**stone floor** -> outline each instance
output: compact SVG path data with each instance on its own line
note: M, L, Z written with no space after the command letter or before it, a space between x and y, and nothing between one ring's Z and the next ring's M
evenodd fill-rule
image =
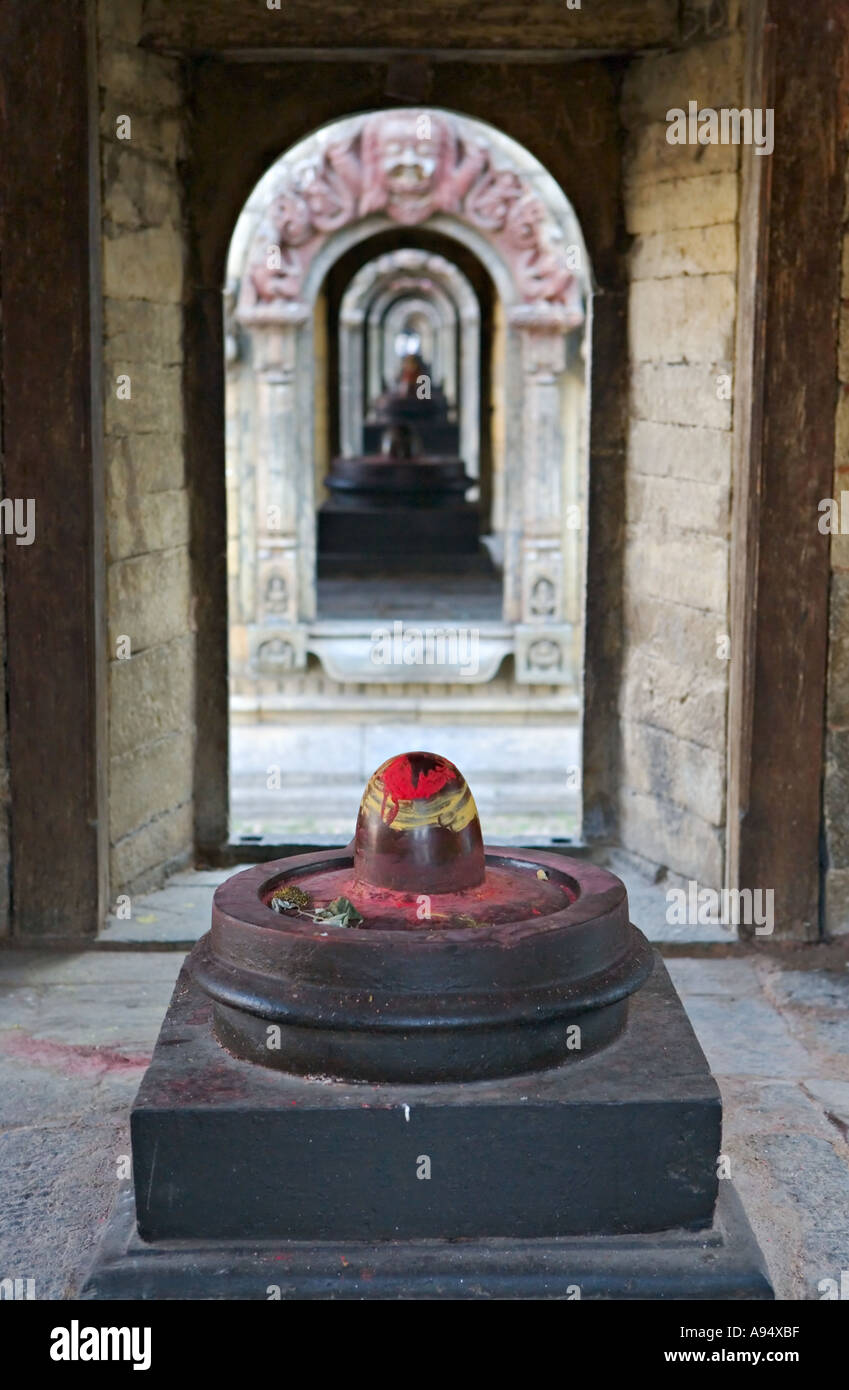
M342 619L363 618L382 620L398 618L408 622L424 621L449 622L500 622L502 614L503 582L491 569L465 574L459 583L450 561L446 561L445 571L410 577L403 574L359 576L355 579L342 576L319 578L317 588L318 616L322 619Z
M234 839L253 834L278 837L282 842L331 837L344 844L350 839L364 785L371 774L385 759L412 746L439 752L458 764L472 788L488 839L571 838L577 834L580 761L579 727L528 716L525 724L482 717L478 724L418 720L318 719L286 724L230 725L231 833Z
M114 949L62 954L16 950L0 952L0 1167L3 1177L0 1211L0 1278L34 1279L37 1298L56 1299L71 1295L92 1254L129 1152L127 1114L158 1031L183 954L177 949ZM725 1104L724 1152L766 1258L779 1297L816 1300L849 1266L849 941L827 947L783 949L764 941L752 948L673 946L670 970L721 1087ZM711 949L725 954L706 957L694 953Z

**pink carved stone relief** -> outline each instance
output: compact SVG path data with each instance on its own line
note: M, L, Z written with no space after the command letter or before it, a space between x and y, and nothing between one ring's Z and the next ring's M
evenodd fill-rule
M519 170L494 166L489 145L465 133L455 121L443 114L390 111L369 116L344 140L329 143L318 159L290 172L272 202L266 222L255 239L242 289L240 311L267 311L298 300L309 265L322 244L333 232L377 212L404 226L419 225L438 213L452 215L474 227L490 241L510 270L517 292L518 321L559 322L563 328L577 325L583 318L580 289L567 257L567 249L552 238L552 222L547 207Z

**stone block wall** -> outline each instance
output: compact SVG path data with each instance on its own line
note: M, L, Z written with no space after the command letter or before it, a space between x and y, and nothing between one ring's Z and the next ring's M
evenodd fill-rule
M824 928L829 935L849 934L849 496L846 507L840 508L842 492L849 493L849 170L847 166L838 357L836 376L836 417L834 499L838 504L839 525L847 532L831 535L831 574L824 791L823 805L825 837Z
M101 115L106 503L108 549L110 878L111 895L150 887L190 856L192 846L193 652L190 593L188 496L184 477L182 375L183 222L178 171L183 99L179 64L138 48L141 0L99 0L99 76Z
M703 886L719 888L723 881L728 642L729 532L735 279L737 251L738 149L732 145L673 145L667 142L667 111L696 99L702 108L742 106L743 36L733 33L679 52L648 57L631 65L623 87L622 121L626 134L624 199L627 231L632 235L629 323L631 374L626 490L623 677L620 698L621 763L620 834L625 848Z
M6 702L5 698L0 701L0 941L10 935L10 873L11 851L9 814L10 810L10 789L8 756ZM5 587L2 558L0 552L0 653L6 653Z

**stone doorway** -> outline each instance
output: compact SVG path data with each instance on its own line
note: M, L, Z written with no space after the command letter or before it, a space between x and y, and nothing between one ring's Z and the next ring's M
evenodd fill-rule
M356 809L356 792L375 763L402 745L436 743L472 774L491 828L506 837L575 840L580 834L580 739L587 478L587 341L592 277L577 218L561 189L531 154L488 124L434 108L404 108L341 119L294 145L259 180L236 223L227 262L225 298L231 793L231 837L238 841L345 835ZM483 542L472 556L374 557L365 543L341 565L317 553L316 524L330 458L351 458L378 447L373 411L412 346L426 372L420 379L446 403L442 452L460 453L468 476L467 502L479 509ZM328 777L327 746L334 748L334 774Z

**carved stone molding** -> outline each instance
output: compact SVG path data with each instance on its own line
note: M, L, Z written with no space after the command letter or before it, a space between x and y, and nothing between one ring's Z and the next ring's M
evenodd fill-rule
M268 628L255 630L253 634L251 666L257 675L267 677L283 677L306 667L306 629L302 626L293 626L285 629Z
M579 687L583 550L566 526L567 504L581 503L584 465L576 458L575 391L584 391L567 337L585 323L584 302L592 287L580 227L564 192L531 154L493 128L462 115L407 109L347 118L297 144L262 177L238 221L228 261L228 286L238 287L235 317L246 350L229 375L252 372L247 401L251 463L244 486L245 512L256 519L238 554L251 578L240 586L245 599L238 657L259 678L302 670L311 652L334 678L370 684L404 680L392 666L374 668L360 634L323 630L313 639L317 619L314 311L324 277L340 256L392 226L426 226L475 255L490 276L502 310L493 361L493 394L499 392L492 464L492 529L503 563L502 633L492 634L474 674L459 675L439 661L416 679L487 681L512 649L518 683ZM343 454L360 450L366 381L371 391L405 305L416 305L444 342L459 410L462 455L474 476L479 452L480 309L474 289L455 263L424 248L407 247L379 255L361 267L345 290L339 316L340 440Z
M571 624L537 626L517 626L515 630L515 670L517 683L525 683L574 685L577 681L574 645L574 630Z
M254 237L241 287L240 318L299 303L307 270L322 243L344 227L378 213L403 226L419 225L440 213L463 220L490 241L509 269L515 286L514 314L525 308L565 330L583 322L582 290L559 227L525 171L510 163L502 150L496 156L489 144L458 119L438 111L397 110L373 113L349 125L343 137L329 140L316 155L284 170L264 218Z

